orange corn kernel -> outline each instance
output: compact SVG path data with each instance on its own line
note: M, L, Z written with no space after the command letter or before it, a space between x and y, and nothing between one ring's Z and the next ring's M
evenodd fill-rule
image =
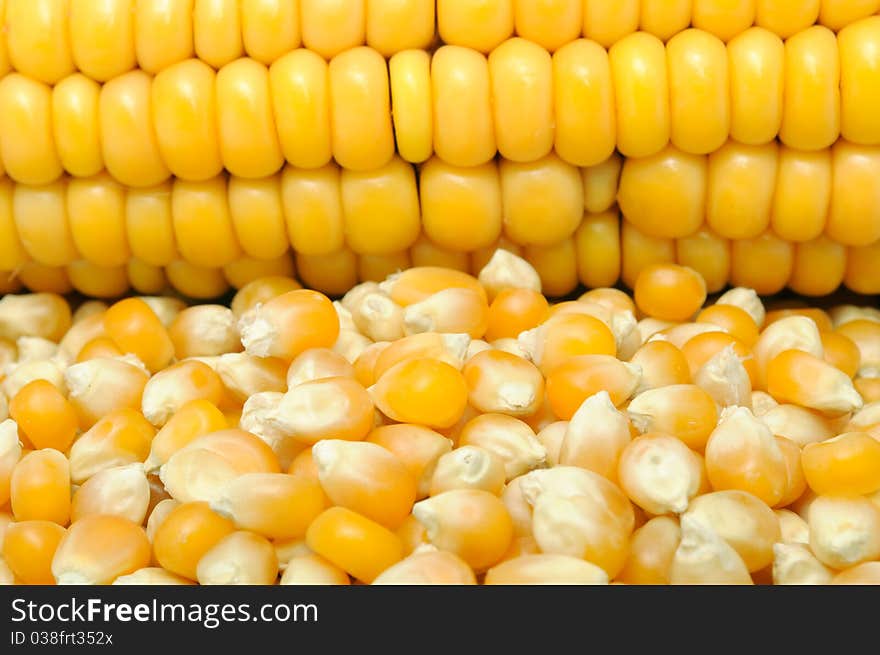
M381 446L396 456L406 467L417 484L417 500L426 497L429 493L434 471L440 458L452 450L452 441L436 431L419 425L402 423L375 428L367 437L366 441Z
M647 342L638 349L629 360L630 363L640 367L642 372L641 380L637 393L666 386L680 384L689 384L691 380L691 374L689 364L681 349L666 341L658 340Z
M103 323L107 335L123 352L136 355L150 371L155 372L167 366L174 357L174 347L166 329L159 318L146 302L137 298L127 298L111 306L104 314Z
M819 495L848 494L863 495L872 493L880 489L880 443L869 435L861 432L849 432L825 441L806 445L802 452L803 471L810 488Z
M233 522L212 511L207 502L189 502L175 507L167 516L156 531L153 543L153 549L156 560L164 569L191 580L197 580L197 562L218 542L236 529Z
M770 361L767 370L767 391L780 403L791 403L819 411L828 416L839 416L861 408L863 401L850 378L843 372L818 357L799 350L785 350Z
M403 558L403 543L392 531L344 507L334 507L326 510L313 521L306 534L306 543L314 552L362 582L371 583L378 575Z
M835 332L822 332L820 336L822 344L823 358L828 363L842 371L851 378L855 377L860 367L861 357L859 349L853 341L841 333Z
M488 318L488 325L485 336L489 342L502 338L516 338L520 333L538 326L546 319L549 310L549 306L546 299L540 292L529 289L505 289L496 296L489 307Z
M7 527L0 554L19 581L29 585L54 585L55 581L51 568L53 558L60 542L67 531L55 522L40 520L27 520L13 523Z
M571 359L557 367L546 379L547 397L554 414L560 419L568 421L587 398L603 390L607 390L613 404L619 406L626 402L638 387L641 376L641 369L634 365L619 361L614 357L606 355L582 355Z
M312 456L318 468L318 477L324 492L333 504L345 507L392 530L397 528L410 513L416 498L417 489L416 482L405 465L393 454L377 444L366 442L353 442L326 438L312 446Z
M165 423L152 441L148 455L145 459L145 467L148 473L157 470L176 452L198 437L221 430L225 429L229 426L222 412L213 404L209 401L204 399L196 399L183 404Z
M394 421L420 424L433 428L450 428L461 418L467 404L468 390L464 379L460 372L447 363L433 359L412 359L395 365L385 372L369 390L377 408Z
M22 457L13 471L10 487L10 496L12 511L16 521L35 520L51 521L63 526L68 524L70 516L71 495L70 484L70 468L67 458L55 449L43 449L30 452Z
M261 357L277 357L289 362L307 349L317 347L332 347L339 334L339 319L331 301L324 295L315 291L301 289L285 293L255 307L253 311L242 316L239 322L242 343L248 353Z
M238 529L251 531L276 540L286 540L304 537L308 526L325 508L325 496L317 482L306 477L279 473L247 473L232 480L223 486L218 497L211 504L211 508L219 514L232 520Z
M743 309L734 305L716 304L703 309L697 316L696 322L713 324L722 328L750 348L757 340L759 336L759 327L751 316Z
M459 489L442 493L417 503L412 513L425 527L429 541L441 550L452 552L461 558L476 572L484 571L500 561L513 539L513 524L505 506L498 497L486 491L469 489Z
M681 540L681 532L677 519L666 516L658 516L648 521L634 532L632 536L629 556L623 569L617 579L626 584L635 585L656 585L669 584L669 569L673 558Z
M149 565L151 548L143 528L129 520L117 516L103 515L91 515L83 518L71 526L59 545L52 560L52 572L58 584L95 585L109 584L119 576L126 575Z
M699 274L691 268L670 264L659 264L643 269L639 274L634 287L634 299L640 311L649 316L665 320L684 322L690 319L704 304L706 297L706 283Z
M788 473L786 459L777 441L769 429L746 408L734 407L724 411L717 427L712 432L706 445L706 466L708 477L715 490L738 489L753 494L770 506L776 505L787 491Z
M99 471L118 466L142 462L147 458L156 430L138 411L131 409L121 409L106 415L74 442L69 454L71 477L71 481L76 484L81 484Z
M672 385L647 391L635 397L630 403L627 410L633 425L641 432L661 432L669 434L681 440L690 448L699 452L703 451L710 435L718 423L718 412L715 402L709 394L695 385Z
M364 439L373 426L374 406L369 393L354 379L342 377L332 377L304 383L292 388L283 396L273 419L276 426L285 434L306 445L312 445L323 439L333 438L357 441Z
M79 351L75 360L78 363L87 361L93 359L119 357L125 354L118 348L113 340L105 336L100 336L88 341Z
M9 403L9 414L35 448L53 448L60 451L67 451L73 441L78 429L78 421L76 413L71 405L53 384L45 380L34 380L23 387Z
M278 458L266 443L251 433L238 429L227 429L205 435L197 438L173 454L159 471L160 478L170 496L184 503L196 501L212 501L218 497L224 484L245 473L278 473L280 469Z

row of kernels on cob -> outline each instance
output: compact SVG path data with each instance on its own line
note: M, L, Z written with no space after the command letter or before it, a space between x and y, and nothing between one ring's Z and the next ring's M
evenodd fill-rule
M130 286L143 293L160 293L168 280L181 291L196 298L215 297L260 275L293 275L292 251L301 277L310 286L338 296L358 281L379 279L413 265L437 265L478 272L499 244L527 258L538 270L550 295L565 295L580 283L589 287L614 285L620 278L630 288L641 269L654 262L677 262L698 269L714 292L730 281L772 295L788 285L807 296L829 293L843 283L862 294L878 292L874 255L880 242L880 161L875 148L840 141L832 148L812 154L777 145L747 146L731 142L709 156L689 155L670 147L654 157L622 160L615 155L598 166L578 169L552 156L525 165L504 160L472 168L453 167L434 157L416 172L398 157L377 172L352 172L333 165L313 170L286 168L281 174L256 180L220 176L204 182L175 181L151 188L126 188L104 174L89 178L65 178L44 187L0 182L0 269L9 283L16 276L30 289L65 292L72 285L88 295L116 297ZM626 219L621 229L615 199Z
M102 85L76 73L51 86L16 72L0 80L0 160L10 178L28 184L48 184L65 172L86 177L107 169L117 180L132 186L154 186L174 175L194 182L209 179L225 169L237 176L255 178L275 174L284 164L313 169L335 161L348 170L367 171L387 166L397 152L404 160L418 164L435 155L454 166L483 166L497 155L516 162L534 162L554 151L565 161L578 166L597 165L617 150L625 156L652 157L670 143L687 153L704 154L717 150L730 138L749 145L771 144L777 137L788 147L812 151L829 147L840 137L862 145L880 145L879 107L880 16L850 24L837 37L827 28L816 26L783 40L762 28L749 29L727 45L706 32L691 29L676 36L666 45L647 33L632 34L607 51L593 41L577 40L552 55L538 44L519 38L508 40L488 55L457 46L442 47L432 55L415 49L399 53L387 63L377 51L363 46L342 52L328 63L310 50L296 49L268 66L249 58L236 59L216 71L200 60L181 61L153 77L143 71L130 71Z
M417 268L353 289L336 305L317 293L261 278L235 296L231 306L186 306L169 298L134 298L72 309L54 294L7 296L0 304L3 418L0 433L0 572L5 583L83 584L134 583L268 584L621 582L629 584L874 582L880 554L880 387L880 316L875 309L841 305L832 310L767 308L752 290L737 287L706 307L706 284L694 270L672 265L651 266L637 278L633 297L612 289L595 289L575 301L550 305L542 295L537 273L523 260L502 253L473 277L449 269Z
M783 0L627 0L610 4L602 0L437 0L286 0L3 0L0 4L0 19L5 28L0 39L0 75L13 69L52 85L76 70L95 80L106 81L138 67L153 74L193 56L218 69L244 55L268 65L302 45L328 59L347 49L366 44L387 57L407 49L426 49L439 37L444 43L469 47L487 53L516 34L553 51L582 36L607 47L639 29L666 40L691 25L727 41L756 23L784 39L817 23L836 31L879 10L879 0L804 0L794 3Z
M403 50L428 48L434 40L435 12L433 0L355 0L161 0L5 0L0 3L0 17L5 28L0 43L0 75L13 69L50 85L77 71L94 80L103 82L138 68L153 74L193 56L218 69L244 55L268 65L296 48L305 47L328 59L349 48L366 44L387 56Z

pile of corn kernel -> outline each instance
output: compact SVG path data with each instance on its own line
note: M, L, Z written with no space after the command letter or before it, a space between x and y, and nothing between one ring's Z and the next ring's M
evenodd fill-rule
M708 305L705 282L693 269L667 263L645 268L636 281L633 296L609 287L587 291L578 300L549 304L533 266L508 251L498 250L477 277L449 269L420 267L357 286L336 302L285 277L263 277L241 288L229 305L193 305L168 297L130 297L117 302L86 301L73 312L65 298L49 293L5 296L0 302L0 504L0 581L12 584L841 584L880 583L880 310L853 306L767 310L754 290L734 287Z

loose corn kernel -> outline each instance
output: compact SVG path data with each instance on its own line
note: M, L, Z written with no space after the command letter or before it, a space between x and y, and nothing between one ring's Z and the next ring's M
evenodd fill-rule
M11 523L6 530L1 550L3 559L21 583L31 585L54 585L55 581L51 567L53 558L59 544L66 534L66 530L55 522L39 520L26 520Z
M212 361L204 360L208 364L213 366L220 377L227 392L237 402L242 404L252 395L262 392L280 392L286 390L286 373L288 366L284 360L273 357L260 357L246 353L227 353Z
M561 451L569 424L569 421L555 421L539 429L536 436L538 440L544 447L546 451L546 464L551 467L559 465Z
M18 462L13 470L10 485L10 499L12 511L16 521L37 520L51 521L63 526L69 523L71 495L70 486L70 466L66 457L55 449L41 449L26 454Z
M229 306L236 318L240 318L244 313L253 308L258 304L262 304L289 291L300 289L301 285L295 280L288 277L278 275L262 277L254 280L241 287L236 293Z
M401 338L405 333L405 317L404 310L387 295L377 289L376 291L364 294L357 302L352 302L351 318L355 329L371 339L378 341L394 341ZM417 333L423 330L412 330Z
M715 490L737 489L751 493L770 506L776 505L787 491L788 473L786 459L777 441L769 429L746 408L732 407L723 411L717 426L711 433L705 447L706 468L709 480Z
M196 571L197 579L200 585L273 585L278 577L278 560L272 544L262 536L247 531L236 531L224 537L200 558Z
M143 392L149 376L140 361L127 355L120 358L99 358L72 365L64 373L64 380L68 389L68 399L79 417L80 426L85 429L91 428L103 417L113 412L124 409L140 409Z
M181 504L171 510L156 530L153 545L156 560L162 567L170 572L192 580L197 580L197 564L204 555L224 537L234 532L235 528L231 521L213 512L205 502L191 502Z
M488 325L485 335L486 339L491 342L501 338L516 338L520 333L535 328L546 320L549 307L547 301L538 291L527 289L506 289L498 293L489 308L488 317Z
M463 377L455 368L442 361L431 359L409 359L396 364L382 374L369 390L377 408L394 421L422 424L434 428L450 428L462 416L467 402L468 391ZM387 349L380 360L388 353Z
M714 401L710 395L695 385L672 385L647 391L633 398L628 407L627 411L634 426L641 432L661 432L669 434L681 440L691 449L701 451L705 448L710 435L718 421L718 412Z
M851 378L855 377L859 370L861 361L861 356L858 346L847 336L838 332L822 332L820 335L822 343L823 359L845 373Z
M142 525L147 516L150 499L150 486L143 469L140 463L105 469L92 476L81 485L72 496L71 509L71 524L90 516L99 515L119 516L137 525Z
M15 340L22 336L41 337L58 343L66 335L71 326L71 313L67 302L61 297L52 293L34 293L20 295L8 294L0 298L0 337Z
M228 308L217 305L202 305L185 309L175 318L169 329L169 335L174 346L177 359L185 359L191 357L210 357L238 351L242 348L233 312Z
M485 294L468 289L452 288L438 292L419 302L408 305L403 312L402 318L404 334L410 335L427 332L448 333L465 333L476 339L484 335L488 326L488 309Z
M19 437L18 427L13 420L5 419L0 424L0 501L4 506L10 499L10 487L14 471L22 456L23 449Z
M147 519L145 529L146 534L151 544L155 542L155 536L158 529L172 511L182 503L173 499L165 499L156 504L156 505L150 513ZM154 552L153 560L156 561Z
M877 559L880 555L880 509L865 497L841 495L820 495L810 504L807 521L810 528L810 548L817 558L825 565L836 569L843 569Z
M149 565L150 555L150 545L142 528L129 520L117 516L103 515L93 515L82 518L70 527L58 547L52 560L51 570L57 584L95 585L108 584L121 575L126 575Z
M866 562L840 572L831 579L829 584L836 585L876 585L880 579L880 567L878 562Z
M860 354L858 375L871 378L880 377L880 324L870 320L862 319L847 322L837 328L836 333L850 339L857 347Z
M770 565L773 560L773 545L781 540L779 521L771 509L758 498L748 493L734 490L728 490L705 494L693 499L682 519L689 517L695 518L709 527L721 538L734 548L751 573Z
M404 464L390 452L375 444L326 439L313 445L312 456L318 468L318 476L323 490L334 504L348 508L391 529L396 529L411 510L416 497L416 483Z
M280 580L280 585L350 585L351 581L347 573L319 555L310 554L308 555L296 556L290 559Z
M331 347L339 334L339 322L331 302L323 295L314 291L296 290L281 295L255 307L252 313L244 314L239 322L242 343L249 354L261 357L277 357L289 362L305 350L314 347Z
M464 445L441 456L438 460L431 479L430 495L434 496L457 489L479 489L500 496L506 480L504 463L502 459L484 448L470 445Z
M485 584L492 585L569 585L573 584L592 585L608 584L608 575L603 569L591 563L575 557L557 554L533 554L520 556L502 562L488 571L485 578Z
M67 451L73 441L77 431L78 421L74 409L54 385L44 380L36 380L24 386L11 400L9 406L9 415L16 422L27 438L37 448L53 448L60 451Z
M183 404L165 423L152 440L148 455L145 459L145 468L148 473L156 471L169 460L171 456L197 438L204 435L225 429L229 426L224 416L216 406L206 399L196 399Z
M153 310L142 299L130 298L119 302L109 308L104 315L103 322L106 333L123 352L136 355L153 372L163 369L174 356L174 347L166 330Z
M69 459L71 481L75 484L81 484L99 472L110 468L143 462L149 453L152 440L156 433L155 429L138 411L131 409L123 409L109 413L100 419L76 440L70 450Z
M802 464L801 446L792 440L779 436L774 437L782 452L786 465L786 490L775 507L784 507L794 502L804 494L808 487Z
M635 390L637 394L653 389L657 389L666 386L680 384L689 384L691 380L691 375L688 363L680 349L666 341L655 340L646 342L630 357L629 362L641 368L642 374L639 387Z
M849 494L860 495L870 494L880 489L880 443L868 434L859 432L849 432L821 442L809 444L804 447L801 460L805 477L811 489L821 495Z
M413 515L425 526L429 541L439 549L450 552L460 557L476 572L485 571L500 560L509 546L513 536L512 521L500 499L487 491L472 489L456 489L419 502L413 507Z
M184 361L173 365L155 374L145 385L142 400L142 411L145 418L158 427L162 426L187 403L197 400L205 400L216 406L223 400L224 390L220 376L209 366L199 361Z
M557 367L546 379L547 398L554 414L561 420L570 420L585 399L603 390L608 391L612 403L616 406L620 406L630 398L638 386L641 376L641 369L637 366L620 361L608 355L580 355Z
M708 525L701 519L686 515L681 518L681 540L669 567L669 582L674 585L713 584L752 585L752 579L746 566L739 554Z
M441 458L452 450L452 441L437 432L421 426L412 424L396 424L377 427L367 436L366 441L380 446L389 451L405 465L411 476L417 483L416 499L424 498L429 494L435 470Z
M301 477L277 473L248 473L231 480L222 487L218 496L211 504L211 508L219 514L232 520L238 529L251 531L269 538L278 540L300 538L304 536L309 525L325 508L324 495L316 482Z
M159 476L168 493L177 500L185 503L195 501L212 501L217 498L226 482L245 473L277 473L280 469L277 457L265 443L255 436L242 430L229 429L210 433L195 439L172 454L159 471Z
M630 552L625 565L617 579L624 583L634 585L670 584L669 573L671 564L681 539L681 530L676 519L666 516L658 516L648 521L633 533L630 544Z
M770 362L783 352L789 350L799 350L818 358L822 358L822 347L821 336L816 324L812 319L802 316L788 316L768 325L762 332L758 340L753 347L753 353L758 372L757 389L766 390L768 369Z
M626 416L615 408L607 391L601 391L587 398L576 411L568 423L563 423L561 428L562 438L558 453L558 464L565 466L577 466L594 472L616 483L617 478L618 464L621 455L631 440L630 426Z
M781 534L781 542L787 544L799 543L805 545L809 543L809 527L806 521L797 514L790 510L784 509L776 509L774 512L779 522Z
M778 585L804 585L808 584L823 585L831 583L834 574L830 569L820 562L804 544L792 544L778 543L773 546L773 564L772 568L773 584Z
M326 510L313 521L309 527L306 537L307 544L313 551L353 577L365 583L371 583L378 575L403 558L403 546L399 538L386 528L346 508L334 507Z
M690 268L671 265L658 265L643 270L636 281L635 290L635 301L641 311L650 316L664 320L677 321L685 321L691 318L704 303L706 296L706 287L702 277Z
M288 389L304 383L334 377L342 377L355 378L355 368L342 356L326 348L313 348L305 351L292 361L287 373L287 381Z
M476 355L465 364L462 372L469 389L469 403L481 412L506 414L512 416L528 416L537 412L544 395L544 379L537 367L526 359L502 351L489 349Z
M164 570L160 567L146 567L137 570L129 574L117 577L111 584L115 585L192 585L192 581L186 579Z
M863 404L863 400L847 375L818 357L799 350L786 350L772 359L767 366L767 390L778 402L788 402L819 411L828 416L838 416L860 409Z
M536 437L531 427L521 420L502 414L485 413L470 420L462 427L457 443L462 446L470 445L480 447L497 456L503 463L508 481L544 464L546 460L546 450Z
M343 377L332 377L304 383L292 388L284 395L271 421L283 432L304 444L311 445L323 439L330 438L363 440L373 426L374 407L369 394L356 380Z
M621 488L634 503L651 514L658 515L683 512L699 492L701 483L703 465L700 457L677 438L661 433L649 433L638 437L628 444L619 455L618 474Z
M867 402L875 402L880 400L880 378L867 378L857 377L854 381L854 386L863 399Z
M616 340L612 331L600 320L586 314L563 314L553 316L540 326L519 336L518 340L531 360L536 363L544 374L548 375L561 365L578 356L589 355L615 356L617 352Z
M375 585L442 585L446 584L459 585L476 585L476 580L473 570L461 558L450 552L431 550L413 553L384 571L371 583Z
M541 288L541 279L534 267L528 261L500 247L494 253L486 265L479 271L478 280L485 289L489 299L494 304L495 299L503 292L509 290L530 290L540 294Z
M82 348L76 356L76 363L80 363L91 359L123 357L124 354L109 337L101 336L87 342Z

